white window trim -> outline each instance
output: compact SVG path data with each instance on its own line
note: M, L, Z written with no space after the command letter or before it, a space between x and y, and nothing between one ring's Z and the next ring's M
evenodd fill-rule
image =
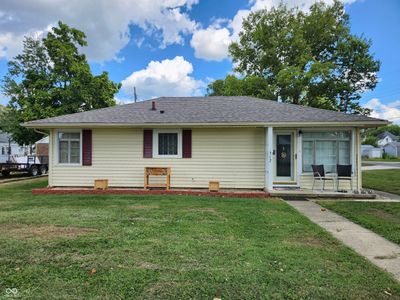
M55 139L56 140L55 145L56 145L55 149L55 153L56 165L61 166L82 166L82 130L70 129L58 129L60 130L56 130ZM60 163L59 160L60 159L59 154L59 133L61 133L64 132L79 133L80 135L80 140L79 163Z
M180 129L154 129L153 132L153 158L182 158L182 130ZM178 135L177 155L160 155L158 152L158 134L161 133L177 133Z

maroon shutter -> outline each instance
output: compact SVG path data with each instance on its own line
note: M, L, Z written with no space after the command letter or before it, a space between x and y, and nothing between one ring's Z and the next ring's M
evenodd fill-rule
M151 130L144 130L143 133L143 157L146 158L152 158L153 150L152 151L153 141L153 131Z
M182 130L182 157L185 158L191 158L192 156L192 130L188 129L184 129L186 130Z
M82 130L82 165L87 166L91 166L92 164L92 130Z

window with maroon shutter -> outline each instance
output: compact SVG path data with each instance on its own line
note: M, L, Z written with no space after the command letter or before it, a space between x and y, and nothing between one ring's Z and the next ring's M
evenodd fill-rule
M188 129L184 129L183 131L182 129L182 158L191 158L192 156L192 130Z
M82 130L82 165L87 166L91 166L92 164L92 130Z
M151 130L144 130L143 133L143 157L146 158L152 158L153 154L153 131Z

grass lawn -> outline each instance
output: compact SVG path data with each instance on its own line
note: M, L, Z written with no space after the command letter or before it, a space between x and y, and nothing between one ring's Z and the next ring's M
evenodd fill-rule
M363 161L369 161L386 162L400 162L400 158L363 158Z
M386 170L375 170L363 171L362 175L363 185L364 188L368 188L396 194L400 195L400 169L390 169Z
M17 288L21 298L47 299L129 298L146 299L212 299L216 297L224 299L386 299L400 299L400 284L389 275L359 256L280 200L241 199L176 196L138 196L106 195L98 196L48 195L32 196L29 189L46 185L43 179L32 183L7 184L0 188L0 298L5 296L5 288Z
M360 225L371 230L400 245L400 203L396 203L392 202L388 203L366 202L340 201L318 201L319 204L338 213Z

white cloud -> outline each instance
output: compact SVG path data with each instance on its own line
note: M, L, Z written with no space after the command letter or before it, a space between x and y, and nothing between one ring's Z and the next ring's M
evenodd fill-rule
M250 8L238 10L236 14L226 27L227 28L215 28L214 23L206 29L200 29L194 32L191 43L191 45L195 50L196 57L202 58L208 60L215 60L219 61L228 57L228 49L227 42L229 46L232 41L237 41L239 38L239 34L242 30L242 26L243 20L247 18L251 12L258 11L262 9L270 9L277 6L281 3L285 4L289 7L299 6L304 11L308 10L310 6L316 2L315 0L249 0ZM348 4L355 2L356 0L342 0L343 3ZM321 0L331 5L334 0ZM229 28L229 35L226 33Z
M378 98L373 98L365 104L365 107L373 110L372 114L371 112L371 117L379 118L388 120L395 123L400 124L400 100L391 102L387 104L382 103Z
M177 56L172 59L167 59L160 61L151 61L146 68L132 73L132 74L122 81L122 89L125 94L133 96L133 88L136 87L137 92L139 99L146 99L161 96L188 96L201 94L201 89L205 86L204 82L197 80L190 76L193 71L193 67L191 63L187 61L181 56Z
M211 60L220 61L227 57L228 49L231 42L230 31L226 28L218 28L211 26L206 29L203 29L195 31L192 37L190 44L194 48L195 52L195 57L200 58L207 60Z
M90 59L100 61L112 59L116 57L119 51L127 45L130 39L129 25L133 24L141 27L146 33L160 36L160 48L174 43L183 44L183 35L194 31L197 25L185 12L198 2L198 0L138 0L134 1L118 0L111 1L107 0L88 1L74 0L26 0L22 1L8 0L2 0L0 6L0 57L10 58L19 53L22 48L23 36L35 31L41 31L60 20L85 32L87 36L88 46L84 50Z

